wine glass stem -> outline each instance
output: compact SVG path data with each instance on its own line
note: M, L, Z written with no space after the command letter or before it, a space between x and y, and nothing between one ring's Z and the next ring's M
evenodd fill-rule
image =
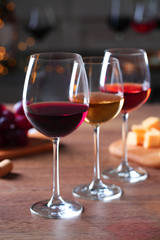
M59 145L60 139L58 138L54 138L53 140L52 138L53 148L53 193L51 198L49 202L48 203L48 207L51 207L53 204L62 202L62 199L60 195L59 178Z
M100 170L99 155L99 137L100 125L99 125L95 127L94 128L94 176L93 180L96 181L98 181L100 178Z
M127 167L128 165L128 160L127 145L127 141L128 125L128 120L129 114L127 113L123 114L122 115L122 136L123 146L122 159L122 163L121 163L123 167Z

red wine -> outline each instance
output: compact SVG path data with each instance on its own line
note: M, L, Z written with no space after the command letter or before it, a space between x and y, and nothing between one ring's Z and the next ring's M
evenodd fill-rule
M121 111L122 113L123 114L131 111L138 107L146 102L149 97L151 90L151 88L145 89L143 89L143 85L142 84L132 83L125 83L123 84L124 92L124 104ZM110 86L110 87L106 85L105 90L105 91L110 92L118 91L117 90L117 86L115 85Z
M157 24L155 20L153 20L149 21L140 23L133 21L131 25L134 30L139 33L147 33L151 31L152 30L157 27Z
M125 113L133 110L146 102L149 97L151 90L151 88L145 89L142 88L144 87L140 84L130 83L124 83L124 104L122 109L122 113Z
M88 110L88 106L83 104L74 103L60 102L46 102L44 103L38 103L30 104L27 108L26 114L29 120L33 126L34 127L43 134L49 137L62 137L69 134L70 133L76 129L84 120L87 114Z
M130 23L130 19L126 17L118 17L120 18L116 17L118 18L114 17L109 17L108 19L108 23L110 27L116 31L120 31L119 32L123 31L129 27Z
M41 27L37 28L39 27L35 28L36 29L29 27L31 28L27 27L28 31L34 35L37 39L41 39L45 37L50 30L51 32L51 27L47 26L49 27L43 27L39 28Z

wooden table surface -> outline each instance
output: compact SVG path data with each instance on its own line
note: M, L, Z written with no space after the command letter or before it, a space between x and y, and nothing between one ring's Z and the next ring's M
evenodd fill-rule
M123 195L120 199L104 203L100 202L77 199L84 207L84 210L80 217L66 220L48 219L31 215L30 210L30 206L37 201L50 198L52 193L52 152L48 152L39 154L17 158L13 160L14 168L12 173L6 177L0 179L0 240L33 240L57 240L61 239L70 240L74 239L93 240L105 239L114 240L128 240L132 239L141 240L160 240L160 170L156 169L146 168L149 174L149 179L138 183L125 183L117 181L115 183L123 189ZM83 123L81 127L71 134L62 139L60 150L60 187L62 198L75 199L72 195L72 189L78 185L84 183L91 182L93 174L93 130L91 126ZM101 170L111 166L117 166L121 160L110 155L108 151L108 145L113 141L121 138L121 118L119 115L117 118L101 126L100 135L100 156ZM140 123L142 120L151 115L156 116L160 116L160 105L145 104L144 106L131 113L129 119L129 129L132 123ZM104 180L105 183L113 183L113 181Z

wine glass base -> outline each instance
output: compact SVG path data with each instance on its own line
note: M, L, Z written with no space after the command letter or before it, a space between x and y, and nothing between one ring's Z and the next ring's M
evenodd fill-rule
M106 186L100 189L90 189L90 184L83 184L85 185L81 185L73 189L73 195L77 197L89 200L101 201L106 202L104 201L109 201L115 199L120 198L121 194L122 196L122 191L120 187L113 185L103 185Z
M102 172L103 179L104 178L117 180L121 180L121 181L133 183L145 180L148 176L148 173L142 168L141 167L134 169L130 167L127 171L123 170L118 170L118 168L116 169L107 169Z
M65 219L75 217L80 215L83 210L83 206L76 202L71 200L63 200L63 203L58 204L54 204L50 207L48 207L48 204L49 200L43 200L32 205L30 209L31 213L38 215L45 218L54 218Z

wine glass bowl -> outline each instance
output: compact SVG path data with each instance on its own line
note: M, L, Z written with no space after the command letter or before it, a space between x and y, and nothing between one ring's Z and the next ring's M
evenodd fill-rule
M60 138L69 134L81 125L88 111L89 99L88 88L88 84L83 61L80 55L73 53L41 53L39 54L35 54L30 57L24 85L23 96L23 105L25 114L33 127L46 136L50 138L53 144L53 194L50 200L44 200L34 204L31 208L31 212L40 216L48 218L70 218L78 215L82 212L83 208L80 204L72 200L65 200L60 196L59 177L59 144ZM80 93L81 95L81 103L74 103L74 97Z
M154 30L157 26L156 16L157 14L157 1L149 0L138 0L137 2L136 0L135 10L133 20L131 24L132 28L137 32L141 34L145 34L150 32Z
M26 27L29 32L37 39L41 40L50 32L56 28L57 24L57 23L54 11L53 12L52 6L36 6L31 9L28 19L27 25Z
M118 198L122 195L122 190L118 186L112 185L108 185L104 184L100 178L99 148L99 135L100 125L116 117L121 110L123 103L123 90L121 78L121 73L119 67L118 61L113 58L108 61L108 58L98 57L83 58L88 79L89 91L90 96L89 107L88 113L84 121L89 124L93 127L94 133L94 160L93 179L91 183L83 184L74 188L73 193L74 196L82 198L91 200L106 201ZM110 86L115 83L115 93L110 93L112 92L106 90L106 86ZM80 101L78 97L75 101Z
M106 50L105 54L109 57L116 57L119 61L122 74L124 94L124 104L121 112L122 114L122 141L123 139L122 148L122 160L120 165L115 169L107 169L102 172L102 176L105 178L120 179L124 181L132 182L136 182L144 180L148 177L148 173L144 169L140 168L134 169L128 165L127 147L127 143L128 121L129 113L137 108L141 106L146 102L149 97L151 91L150 84L150 73L148 64L148 60L146 52L142 49L120 48L110 49Z
M128 28L129 28L131 20L131 15L130 10L131 6L131 2L127 0L114 0L107 2L109 3L108 7L110 10L109 15L107 19L108 25L109 25L111 29L115 30L117 32L123 32Z

